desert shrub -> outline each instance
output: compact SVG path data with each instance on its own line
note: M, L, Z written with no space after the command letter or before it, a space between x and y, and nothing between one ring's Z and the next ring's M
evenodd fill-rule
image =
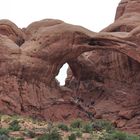
M131 135L128 134L123 132L117 131L112 132L114 133L108 133L103 136L104 137L99 138L99 140L140 140L140 137L139 136Z
M94 121L92 125L93 125L93 129L99 131L104 129L108 132L114 131L115 129L113 125L109 122L104 120L97 120L95 121Z
M34 138L36 136L35 132L34 132L30 130L26 130L24 134L26 136L30 138Z
M88 123L84 125L83 128L83 132L87 133L91 133L93 131L93 127L91 123Z
M51 122L48 122L47 130L50 134L51 133L54 127L53 122L49 121Z
M0 135L8 135L9 131L8 129L4 128L0 128Z
M15 120L14 120L8 125L10 125L9 128L9 130L15 131L19 131L21 127L19 124L19 121Z
M68 140L76 140L76 134L72 133L68 138Z
M101 138L98 140L126 140L126 134L121 132L113 132L115 133L110 133L106 134Z
M24 138L20 137L22 138L16 138L16 140L24 140Z
M9 140L24 140L24 138L20 137L22 138L18 137L20 138L16 138L13 137L8 139Z
M127 135L126 140L140 140L140 136L131 135Z
M37 140L62 140L60 133L56 130L53 130L52 132L45 134L38 138Z
M62 123L63 124L59 124L58 127L60 129L64 131L69 131L69 130L68 126Z
M82 124L83 126L82 121L83 120L78 119L78 120L73 121L70 126L73 128L82 128Z
M127 136L126 133L121 132L119 131L115 131L115 132L111 134L112 139L125 140Z
M82 132L80 131L76 131L75 133L76 137L77 137L81 138L82 136Z

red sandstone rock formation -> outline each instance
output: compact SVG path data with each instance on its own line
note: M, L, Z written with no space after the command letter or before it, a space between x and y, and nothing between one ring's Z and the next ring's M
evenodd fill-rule
M139 103L140 99L139 92L140 72L140 43L139 38L140 29L139 25L140 21L140 3L136 0L127 0L121 2L117 10L116 18L115 22L100 32L96 33L79 26L70 25L59 20L43 20L30 24L27 28L19 29L16 25L9 21L5 20L0 20L0 47L1 51L0 60L0 113L25 115L53 121L66 121L80 117L86 119L90 118L89 112L93 114L96 118L103 118L111 120L114 123L120 128L131 132L140 133L139 129L140 125L139 121L140 117ZM64 63L68 63L72 72L70 72L66 82L66 87L60 87L58 82L55 79L55 77Z
M140 50L139 52L140 40L140 4L139 0L122 0L119 5L117 9L116 18L113 24L110 25L101 31L99 35L102 33L114 35L121 39L129 41L136 44L138 46L133 50L128 48L127 50L131 56L135 56L139 59L136 59L118 52L112 51L106 51L98 50L87 53L84 54L72 63L70 64L73 72L74 78L69 70L69 75L66 82L68 87L74 88L74 83L78 83L77 80L80 74L81 76L81 82L79 92L83 92L83 94L87 94L86 98L92 98L96 112L96 116L94 117L108 119L115 123L121 129L136 133L140 133L139 129L140 125L140 103L139 105L140 99L140 67L139 58ZM126 49L125 42L122 46ZM75 81L74 77L77 77ZM120 46L120 50L122 49ZM137 51L137 55L135 51ZM86 95L80 95L85 96Z

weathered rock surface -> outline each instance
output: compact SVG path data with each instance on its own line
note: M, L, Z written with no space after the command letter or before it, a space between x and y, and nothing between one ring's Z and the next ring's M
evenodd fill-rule
M43 20L32 23L27 28L21 29L11 22L7 20L1 20L0 23L0 80L0 113L26 115L42 119L54 121L68 121L75 118L91 119L92 117L99 118L109 119L121 129L136 133L140 133L139 129L140 125L139 121L140 115L140 87L140 34L140 4L138 0L122 0L118 7L115 22L100 32L96 33L79 26L71 25L59 20ZM65 87L60 87L55 77L58 74L59 70L65 63L68 63L70 67L69 72Z
M85 51L89 51L94 48L91 46L87 46L79 45L85 43L92 33L84 28L70 25L58 20L44 20L37 22L31 24L23 31L17 27L12 22L8 21L2 20L0 26L0 47L1 51L0 62L0 106L1 106L0 110L2 113L13 114L18 114L29 115L40 118L44 119L59 120L63 120L67 118L74 118L78 116L84 117L86 113L81 112L78 106L72 103L69 95L67 98L67 93L61 93L63 92L60 88L58 82L54 79L63 64L68 61L76 58ZM66 95L66 98L62 97Z
M140 114L140 104L139 106L140 98L140 63L136 59L114 51L107 51L98 50L82 54L76 61L75 60L70 64L72 68L73 74L72 75L69 69L69 75L66 82L67 86L74 89L76 84L79 82L77 80L80 74L81 81L80 88L79 92L83 92L80 96L88 92L87 96L92 97L92 101L94 101L94 105L96 112L96 116L94 117L108 119L115 123L119 127L121 127L121 129L136 133L140 133L140 120L139 122ZM107 34L107 33L118 36L120 38L131 42L137 44L138 49L134 49L139 53L140 39L140 4L139 0L122 0L119 5L117 9L116 18L113 24L110 25L104 29L98 34L103 33ZM138 55L132 50L128 53L133 56ZM139 59L139 54L137 58ZM120 50L122 49L120 46ZM73 77L77 77L76 79Z

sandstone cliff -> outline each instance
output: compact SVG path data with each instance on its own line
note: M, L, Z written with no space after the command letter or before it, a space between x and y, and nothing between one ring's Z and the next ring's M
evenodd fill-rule
M139 127L140 111L139 107L140 97L140 48L140 39L140 4L138 0L122 0L117 9L116 18L113 24L110 25L97 34L82 27L69 24L59 20L53 20L51 19L38 21L30 24L27 28L22 29L18 28L15 24L7 20L0 20L0 47L1 51L0 60L0 113L26 115L41 119L56 121L68 121L75 118L91 119L96 118L110 119L115 125L121 129L136 133L140 133ZM65 63L69 64L68 78L67 78L65 87L61 87L55 77L58 73L60 69Z
M139 129L140 123L139 124L140 112L139 108L140 96L140 63L134 59L123 54L118 52L112 51L107 51L97 50L87 53L85 53L72 63L73 69L74 77L73 77L69 69L69 75L66 82L68 87L75 88L73 83L78 84L77 78L75 78L77 74L81 73L81 83L79 89L79 93L83 92L82 96L86 97L87 91L89 92L88 95L94 102L94 106L96 110L96 116L94 117L108 119L115 123L119 128L124 129L128 131L135 132L139 133ZM139 46L140 42L139 43L140 31L140 4L139 0L122 0L119 5L117 9L116 17L114 23L110 25L104 29L99 33L105 32L105 34L112 33L122 39L134 42ZM131 50L129 54L136 56L136 54Z

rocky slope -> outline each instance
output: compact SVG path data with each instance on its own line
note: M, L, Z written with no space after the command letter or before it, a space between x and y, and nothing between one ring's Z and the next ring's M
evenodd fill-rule
M15 114L31 116L36 118L53 121L68 121L77 118L89 119L98 118L109 119L119 128L136 133L140 133L139 126L140 114L139 103L140 99L139 92L140 72L139 74L140 64L140 56L139 37L140 9L139 11L140 4L138 0L126 0L120 2L117 10L116 19L113 24L110 25L98 33L93 32L79 26L71 25L59 20L43 20L32 23L26 28L20 30L13 22L6 20L1 20L0 23L0 75L0 112L6 114ZM70 67L68 76L65 87L60 87L55 78L59 71L59 69L66 63L68 63Z

